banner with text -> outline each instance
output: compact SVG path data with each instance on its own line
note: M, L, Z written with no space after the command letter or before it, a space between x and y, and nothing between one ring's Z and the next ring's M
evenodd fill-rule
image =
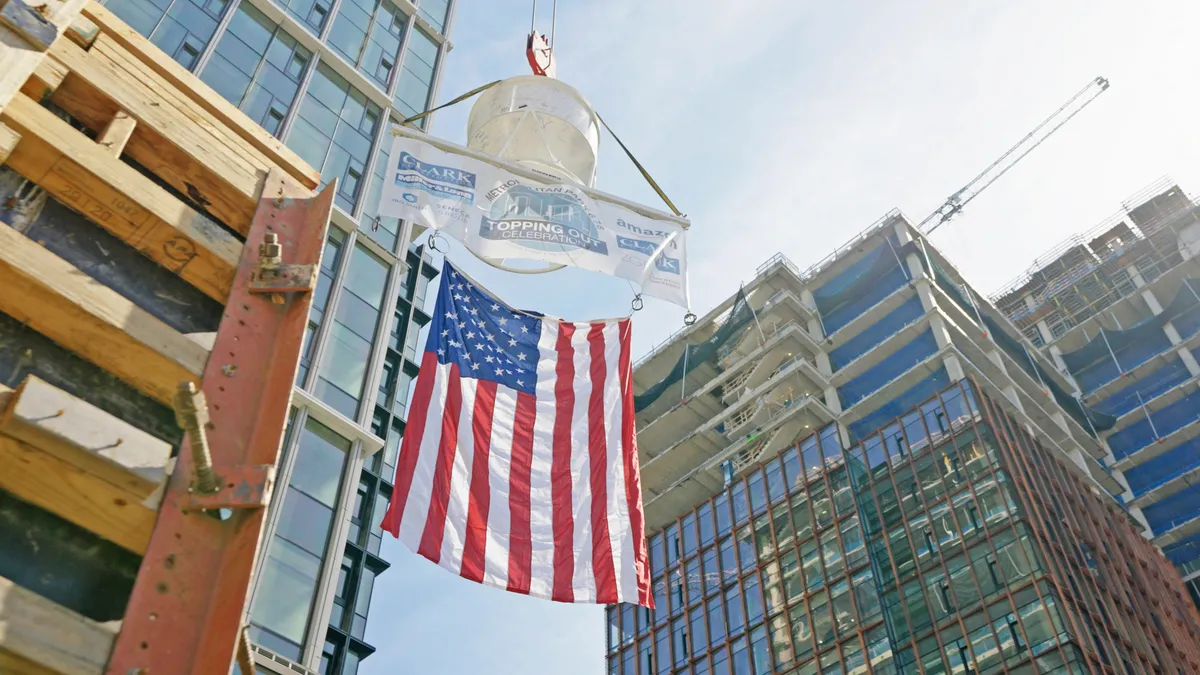
M487 259L530 259L576 267L624 278L640 284L644 293L688 308L685 229L671 219L647 217L617 203L591 197L578 186L540 183L514 174L498 166L460 154L445 151L419 139L398 135L393 142L383 186L378 214L400 218L444 232L464 243L474 254Z

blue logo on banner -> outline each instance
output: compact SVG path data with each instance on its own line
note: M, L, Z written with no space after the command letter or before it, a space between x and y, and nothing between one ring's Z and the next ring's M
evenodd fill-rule
M681 263L680 259L667 257L664 255L655 259L655 266L660 271L677 275L681 274Z
M624 237L617 235L617 244L619 248L635 251L647 256L653 255L657 245L652 242ZM655 267L660 271L678 275L681 268L680 259L667 257L664 253L655 259Z
M405 193L401 196L405 201L409 203L414 204L419 200L416 194L410 193Z
M475 174L454 167L442 166L423 162L407 152L402 152L398 160L395 183L413 190L426 192L438 198L467 202L473 201L476 184ZM403 197L412 204L416 198L410 200L407 194Z
M654 253L656 246L654 243L644 240L634 239L617 235L617 244L619 248L635 251L648 256Z
M599 230L593 217L587 208L571 191L557 188L534 189L523 185L517 185L506 192L492 204L491 212L481 218L480 236L487 239L514 241L531 249L549 252L559 252L565 249L580 249L608 256L607 244L599 238Z

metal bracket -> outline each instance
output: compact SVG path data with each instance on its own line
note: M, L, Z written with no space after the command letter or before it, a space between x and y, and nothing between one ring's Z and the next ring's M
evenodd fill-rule
M48 9L44 4L37 7L32 7L22 0L0 0L0 22L10 28L39 52L46 52L58 36L58 28L41 13Z
M265 508L269 502L273 486L276 470L273 465L218 467L213 470L219 489L212 493L205 493L194 490L190 491L183 504L184 510L197 511L202 510L213 511L221 509L242 509Z
M270 294L273 302L281 305L283 301L282 293L291 292L310 292L315 289L317 276L317 267L311 264L282 264L281 256L282 250L275 233L267 233L259 247L259 264L250 282L248 291L253 294Z

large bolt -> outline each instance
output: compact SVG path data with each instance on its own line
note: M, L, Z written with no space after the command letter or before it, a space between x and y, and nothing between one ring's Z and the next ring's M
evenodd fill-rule
M220 488L212 469L212 458L206 434L206 429L209 419L205 396L192 381L180 382L173 400L177 422L189 437L195 477L192 489L196 492L208 494L218 492Z
M274 233L266 233L263 242L259 247L260 265L266 268L273 268L281 263L282 248L278 241L278 236Z

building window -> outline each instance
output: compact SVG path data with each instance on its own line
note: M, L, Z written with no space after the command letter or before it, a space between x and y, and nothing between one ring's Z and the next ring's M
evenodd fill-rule
M329 339L318 375L315 393L320 399L351 419L356 418L375 333L378 325L388 271L388 265L360 244L355 249L346 274L343 292L339 298Z
M400 233L400 221L396 217L378 216L379 206L383 182L387 173L392 137L385 135L377 150L374 168L366 191L361 214L358 225L359 231L378 243L389 252L396 249ZM406 275L413 274L423 278L415 269L410 269Z
M319 63L313 75L286 143L307 163L321 172L321 184L325 185L335 178L339 181L335 202L346 212L352 214L359 198L373 139L382 116L382 109L338 75L326 63Z
M333 509L337 502L339 480L351 443L317 421L309 419L300 438L291 478L282 500L278 527L269 545L261 581L252 606L251 620L255 627L255 641L288 658L299 660L333 519Z
M360 573L354 603L354 614L351 620L351 626L350 633L352 637L361 640L364 635L374 582L377 572L369 566L364 566Z
M382 89L386 90L398 58L407 18L394 4L377 0L342 0L327 40L328 45Z
M295 100L305 71L312 57L310 52L258 10L248 3L241 3L201 74L201 79L270 133L278 136L282 130L282 124Z
M414 29L411 33L402 64L402 68L398 78L393 99L396 109L405 117L413 116L425 110L428 106L431 94L433 79L438 53L438 45L420 29ZM423 127L426 121L422 120L416 124Z
M445 34L445 23L447 19L450 0L420 0L418 10L421 16L428 21L433 28L439 33Z
M221 17L228 5L228 0L108 0L104 4L116 15L138 32L145 36L172 58L189 70L194 68L199 57L213 36Z
M338 228L330 228L324 251L322 257L318 280L311 306L309 320L303 340L300 363L297 374L296 384L302 385L310 368L315 351L315 338L322 324L339 262L344 236Z
M335 589L335 595L329 624L340 630L346 630L346 608L351 601L350 592L354 578L355 558L348 554L344 554Z
M328 14L331 8L332 0L276 0L276 4L281 5L284 10L308 29L315 35L319 36L328 18Z

